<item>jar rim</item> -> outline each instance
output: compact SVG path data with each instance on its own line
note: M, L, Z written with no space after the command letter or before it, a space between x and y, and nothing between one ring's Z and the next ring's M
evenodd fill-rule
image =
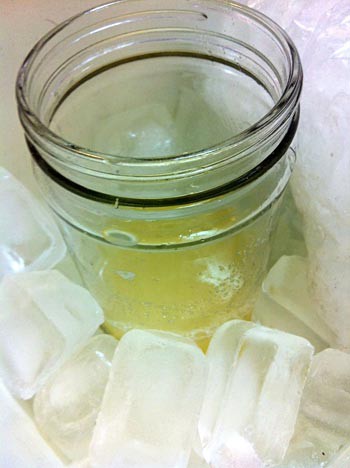
M282 47L289 62L288 77L282 93L275 105L260 119L255 123L241 132L224 141L207 148L180 154L155 158L151 157L136 157L110 154L89 149L67 140L52 131L39 117L29 104L26 92L26 86L29 74L41 50L59 33L80 18L98 11L131 0L116 0L111 2L89 9L68 19L50 31L34 45L24 61L19 71L16 86L16 93L20 117L25 130L31 135L37 135L58 151L63 151L70 156L72 161L76 159L81 166L86 161L101 162L105 165L132 166L152 165L152 167L162 166L187 160L196 161L201 161L209 155L224 151L231 151L242 145L246 148L249 141L256 141L259 136L263 137L265 130L271 127L275 128L284 124L293 114L299 101L302 85L302 69L300 59L296 47L285 31L272 20L261 13L248 7L230 0L204 0L207 4L219 6L219 3L237 10L247 16L256 21L274 35ZM237 151L234 155L236 159L240 157Z

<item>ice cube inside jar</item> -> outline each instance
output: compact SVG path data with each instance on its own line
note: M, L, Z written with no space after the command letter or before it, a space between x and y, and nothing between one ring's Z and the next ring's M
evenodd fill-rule
M207 341L219 325L234 317L249 319L265 268L270 248L271 230L294 163L293 153L288 150L297 127L302 79L301 67L292 43L269 19L232 2L202 2L199 9L197 0L171 0L164 12L156 2L142 0L130 3L113 2L67 21L35 49L19 74L17 91L19 111L40 184L49 203L60 216L61 226L86 284L104 308L106 317L105 330L118 336L133 328L161 329L193 337L198 343ZM41 133L33 123L33 115L41 119Z

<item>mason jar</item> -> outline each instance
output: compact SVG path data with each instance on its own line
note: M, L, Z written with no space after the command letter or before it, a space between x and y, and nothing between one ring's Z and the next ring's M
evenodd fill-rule
M302 70L295 46L281 28L262 14L231 1L203 0L120 0L96 7L62 23L40 40L28 55L19 73L17 87L19 114L33 162L36 176L46 200L56 215L71 253L86 285L105 309L105 330L118 337L131 328L152 328L181 333L204 344L219 324L236 317L249 320L268 260L272 235L278 215L279 206L294 164L294 153L290 148L298 123Z

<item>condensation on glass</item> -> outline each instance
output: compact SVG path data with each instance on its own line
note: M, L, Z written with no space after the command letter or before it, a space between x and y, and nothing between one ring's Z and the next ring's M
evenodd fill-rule
M33 159L36 176L48 202L56 214L72 254L86 284L104 308L106 318L105 329L118 336L132 327L163 329L182 333L204 342L218 325L233 317L249 319L268 259L271 237L282 196L292 170L294 155L289 147L297 127L302 76L298 54L286 34L263 15L235 3L210 0L168 0L166 4L152 0L123 0L97 7L73 18L54 29L35 46L20 69L17 85L19 113Z

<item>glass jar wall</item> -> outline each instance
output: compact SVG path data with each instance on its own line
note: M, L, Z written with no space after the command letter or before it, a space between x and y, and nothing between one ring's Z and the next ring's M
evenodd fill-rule
M289 39L279 27L260 14L232 2L179 0L162 3L150 0L129 0L110 3L81 14L58 27L35 46L20 71L17 87L19 111L39 182L48 202L56 214L71 251L86 283L104 308L106 316L105 328L118 336L133 327L165 329L189 335L200 341L205 340L219 324L233 317L249 318L268 260L270 241L280 201L292 170L294 155L289 148L297 126L302 75L297 52Z

